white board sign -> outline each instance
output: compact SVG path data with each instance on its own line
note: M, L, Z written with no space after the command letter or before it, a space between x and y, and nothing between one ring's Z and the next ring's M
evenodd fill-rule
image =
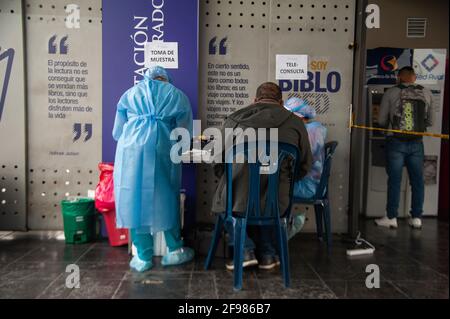
M147 42L145 46L145 67L160 66L169 69L178 69L178 42L171 42L155 41Z
M280 55L276 54L276 80L304 80L308 78L308 72L307 74L308 64L308 55Z
M416 83L421 84L436 84L440 81L444 81L445 79L446 49L414 49L413 58L413 64L417 77Z

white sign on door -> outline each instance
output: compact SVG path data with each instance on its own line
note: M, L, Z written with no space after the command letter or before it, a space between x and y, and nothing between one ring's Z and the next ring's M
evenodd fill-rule
M280 55L276 54L276 80L304 80L308 78L307 70L308 66L308 55Z
M145 67L161 66L168 69L178 69L178 42L172 42L154 41L152 42L147 42L145 46Z
M446 49L414 49L413 58L413 66L415 70L417 77L416 83L421 84L438 84L439 81L444 81L445 79Z

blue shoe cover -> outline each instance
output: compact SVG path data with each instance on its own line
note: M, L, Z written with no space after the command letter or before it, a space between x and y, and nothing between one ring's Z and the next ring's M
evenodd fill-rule
M289 239L293 238L296 234L300 232L303 227L305 223L305 216L304 214L300 214L293 217L293 222L292 226L288 231L288 239Z
M132 269L138 272L144 272L152 268L153 266L152 261L144 261L140 259L137 255L135 255L130 262L130 264L129 264Z
M193 249L187 247L183 247L181 248L176 250L168 253L162 258L161 263L163 266L178 265L191 261L194 257L194 253Z

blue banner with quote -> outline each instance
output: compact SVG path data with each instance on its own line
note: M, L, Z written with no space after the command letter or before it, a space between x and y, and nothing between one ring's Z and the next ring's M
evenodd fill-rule
M178 43L178 67L169 70L175 86L181 89L189 98L192 106L194 118L197 118L198 88L198 0L134 0L130 1L116 0L105 0L102 5L103 15L102 41L103 71L102 95L103 113L102 118L103 122L102 157L104 162L114 162L116 143L112 137L112 131L117 103L121 95L129 88L141 80L146 69L145 64L145 46L147 42L158 41ZM186 164L183 169L183 187L186 191L186 206L187 214L185 222L189 224L194 218L195 206L195 166Z

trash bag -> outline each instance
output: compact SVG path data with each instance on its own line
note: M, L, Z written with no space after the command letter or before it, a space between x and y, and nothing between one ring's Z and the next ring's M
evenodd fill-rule
M106 212L115 210L114 188L113 179L113 173L114 167L113 163L99 163L98 167L100 171L100 175L99 182L96 188L95 195L95 206L99 212Z

